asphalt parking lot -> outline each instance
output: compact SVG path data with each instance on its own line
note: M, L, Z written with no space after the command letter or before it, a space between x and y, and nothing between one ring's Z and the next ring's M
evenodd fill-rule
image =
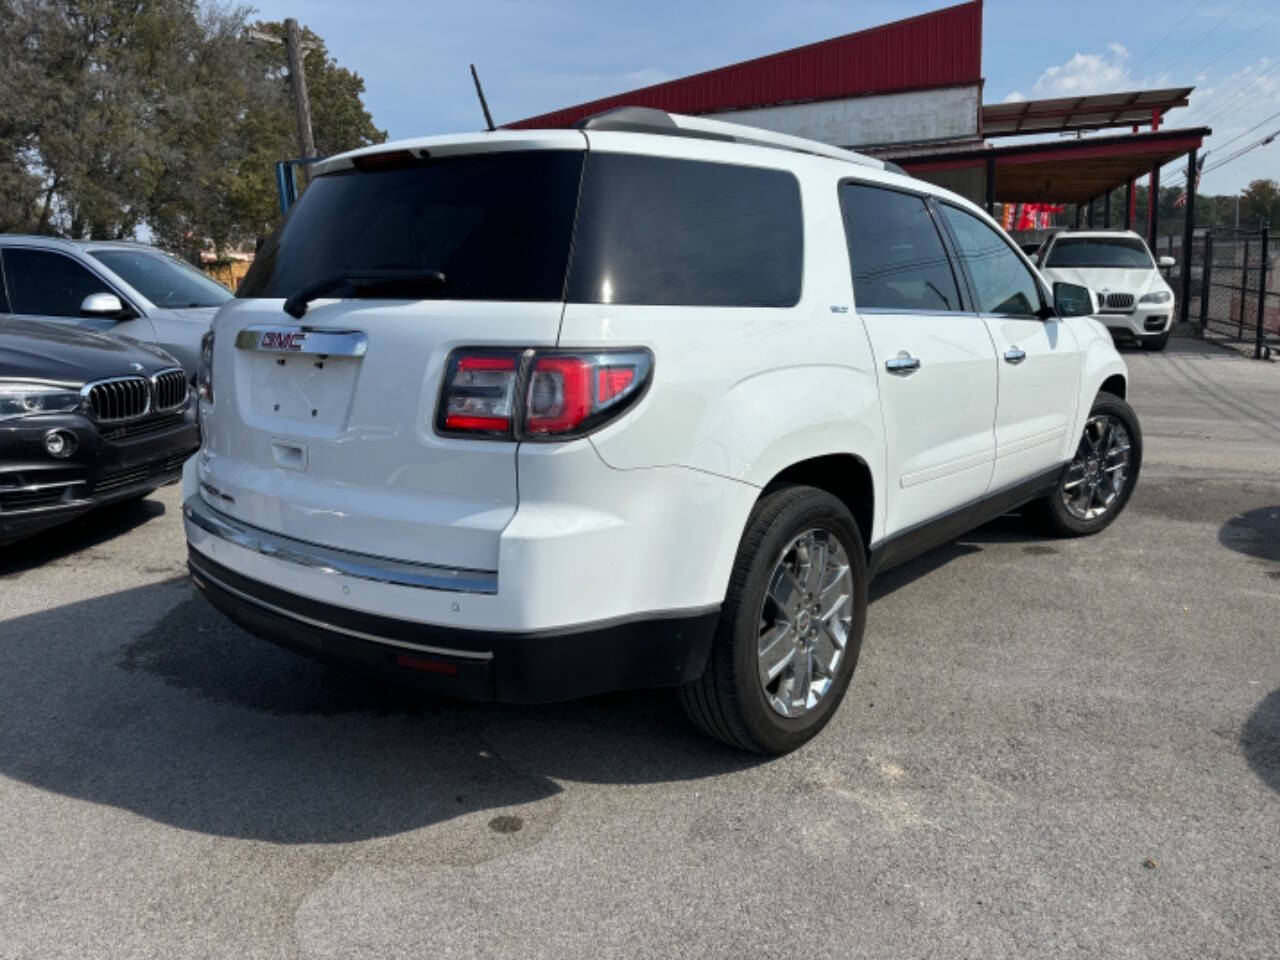
M698 736L666 693L623 694L536 709L430 703L343 676L243 635L207 606L186 581L177 488L0 553L0 957L1018 957L1266 957L1280 949L1280 367L1183 340L1161 355L1126 352L1147 443L1142 479L1127 513L1099 538L1045 541L1007 517L876 581L860 668L841 711L821 738L772 763L738 754Z

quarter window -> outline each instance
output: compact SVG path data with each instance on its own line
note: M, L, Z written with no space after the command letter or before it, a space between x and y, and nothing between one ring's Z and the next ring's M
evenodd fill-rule
M779 170L660 157L589 153L586 163L567 299L581 303L755 307L791 307L800 299L803 264L803 223L798 182L792 174Z
M108 286L94 274L63 254L32 249L8 248L3 251L5 273L13 313L38 316L79 317L81 302L93 293L111 292Z
M910 312L933 311L959 311L961 307L957 284L936 224L923 199L919 196L861 184L845 184L841 187L843 215L857 306Z
M979 312L1012 315L1035 315L1042 306L1039 284L1006 240L991 227L976 217L948 204L939 204L939 208L954 236L959 255L965 265L974 288Z

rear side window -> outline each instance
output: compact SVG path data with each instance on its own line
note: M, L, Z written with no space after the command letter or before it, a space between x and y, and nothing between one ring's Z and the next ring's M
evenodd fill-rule
M112 292L108 285L91 272L64 254L36 249L8 248L3 251L5 274L13 314L70 318L79 317L82 301L91 294Z
M597 153L587 157L568 293L569 301L584 303L750 307L791 307L800 299L803 268L803 222L798 181L785 171L681 159Z
M842 209L848 244L855 299L858 308L886 309L906 312L962 310L957 284L936 224L923 199L915 195L859 184L843 184L841 188Z
M344 170L315 178L278 230L264 243L236 295L243 297L286 297L326 280L372 271L440 271L445 283L425 294L443 299L557 301L563 297L583 156L581 151L544 150L477 154L361 170Z

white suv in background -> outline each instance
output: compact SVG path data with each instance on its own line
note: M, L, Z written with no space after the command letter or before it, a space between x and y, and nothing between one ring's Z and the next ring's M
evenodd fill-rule
M185 262L146 244L118 241L74 241L51 237L0 234L0 327L8 315L119 336L161 348L178 360L190 378L194 376L201 342L218 307L233 296L229 290Z
M1099 307L1098 319L1121 338L1134 340L1149 350L1163 350L1167 343L1175 306L1174 293L1158 271L1177 265L1172 257L1164 256L1155 262L1145 241L1133 231L1098 230L1094 231L1062 231L1047 239L1036 258L1047 279L1086 286L1095 293Z
M852 677L865 627L870 576L1024 503L1062 535L1095 533L1116 518L1133 490L1142 457L1139 424L1124 400L1128 375L1084 288L1060 283L1052 292L996 224L973 203L853 153L741 126L627 108L587 120L578 130L508 131L404 141L328 159L214 324L200 372L204 447L186 466L183 496L191 575L212 603L254 633L310 654L390 671L447 695L532 703L627 687L678 687L689 716L708 734L752 751L783 753L815 735L837 707Z

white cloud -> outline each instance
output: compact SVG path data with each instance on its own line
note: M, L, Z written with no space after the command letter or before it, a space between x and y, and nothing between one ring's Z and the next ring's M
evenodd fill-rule
M1015 90L1006 95L1003 101L1005 103L1010 103L1023 102L1027 100L1026 95L1020 91Z
M1032 93L1038 97L1079 96L1128 89L1135 85L1129 74L1129 51L1120 43L1109 43L1101 53L1075 53L1067 62L1047 68L1032 86Z

